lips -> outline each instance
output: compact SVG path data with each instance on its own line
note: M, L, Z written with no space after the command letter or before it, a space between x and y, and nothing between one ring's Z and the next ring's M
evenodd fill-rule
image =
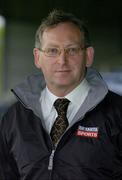
M62 73L66 72L70 72L70 70L56 70L56 72Z

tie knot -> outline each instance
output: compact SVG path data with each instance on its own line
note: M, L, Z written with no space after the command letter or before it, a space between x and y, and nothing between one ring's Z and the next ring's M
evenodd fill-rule
M57 111L58 115L62 115L67 113L67 109L70 101L68 99L64 98L60 98L58 99L54 102L54 106Z

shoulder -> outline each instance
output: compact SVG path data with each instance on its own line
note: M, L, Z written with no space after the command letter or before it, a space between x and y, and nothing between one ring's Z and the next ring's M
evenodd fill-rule
M17 101L18 102L13 103L8 109L4 115L3 118L11 117L12 116L18 114L22 113L21 112L26 110L26 108L21 102Z
M109 122L109 126L111 123L111 129L112 127L115 128L116 126L116 129L120 129L121 133L122 131L122 96L119 95L111 91L108 91L107 95L106 96L102 102L101 101L102 108L101 108L103 113L106 118L107 122Z
M120 98L122 101L122 96L114 92L109 90L107 95L113 98Z
M118 107L122 108L122 96L113 92L109 90L105 98L105 102L106 101L113 106L113 105L116 106L120 106Z
M119 95L111 91L108 91L108 92L104 98L98 105L99 106L96 106L95 110L97 110L102 116L107 121L105 122L109 122L109 124L113 124L113 128L115 125L115 124L119 124L117 126L119 125L119 127L120 125L122 130L122 96Z
M26 119L30 116L31 117L30 113L32 113L32 111L26 108L21 102L18 101L16 102L9 107L7 111L3 116L3 117L0 121L0 127L1 131L3 129L5 130L6 128L6 131L12 128L17 127L20 123L24 123Z

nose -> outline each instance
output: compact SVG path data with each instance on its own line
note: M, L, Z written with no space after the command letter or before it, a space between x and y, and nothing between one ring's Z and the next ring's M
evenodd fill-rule
M58 63L63 64L61 65L66 64L67 60L67 58L65 50L62 50L58 58Z

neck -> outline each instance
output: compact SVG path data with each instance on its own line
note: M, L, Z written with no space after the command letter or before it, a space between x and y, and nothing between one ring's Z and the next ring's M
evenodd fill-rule
M68 87L68 88L60 86L61 87L55 88L51 88L47 86L50 92L56 96L59 97L64 97L65 96L75 89L79 84L75 86L74 86L71 88Z

